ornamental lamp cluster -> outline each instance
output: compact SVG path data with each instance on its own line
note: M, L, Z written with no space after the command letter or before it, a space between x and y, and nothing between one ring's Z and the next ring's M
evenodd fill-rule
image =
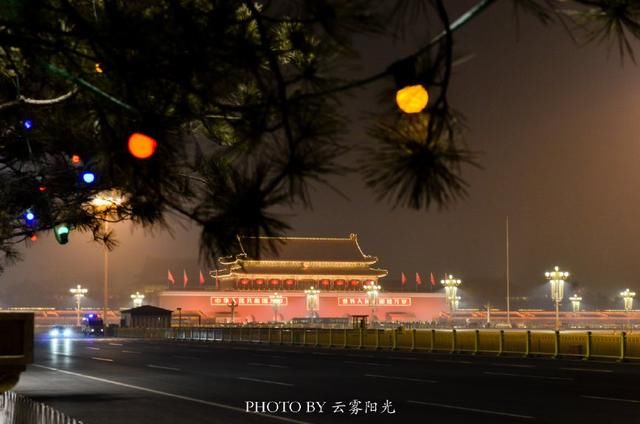
M441 284L445 287L445 296L451 313L457 310L459 306L459 302L461 298L457 294L458 288L462 282L460 279L455 279L452 275L448 275L445 279L441 280Z

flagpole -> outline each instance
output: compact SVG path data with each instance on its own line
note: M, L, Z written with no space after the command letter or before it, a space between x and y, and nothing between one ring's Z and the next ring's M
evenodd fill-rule
M510 320L510 272L509 237L509 219L506 215L506 294L507 320L507 324L510 328L511 325Z

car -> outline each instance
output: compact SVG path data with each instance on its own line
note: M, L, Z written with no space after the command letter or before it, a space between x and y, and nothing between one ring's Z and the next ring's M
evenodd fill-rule
M73 335L73 331L71 328L58 325L52 327L49 331L49 336L53 338L63 338L70 337Z
M91 313L93 314L87 314L83 319L83 327L82 331L85 336L104 336L104 323L101 317L97 314Z

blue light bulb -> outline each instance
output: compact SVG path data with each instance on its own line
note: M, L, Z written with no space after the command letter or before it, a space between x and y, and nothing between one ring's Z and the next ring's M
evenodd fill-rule
M92 172L87 171L82 174L82 178L85 183L90 184L94 182L95 180L95 174Z
M26 212L25 217L27 220L28 221L33 221L35 218L35 216L30 210Z
M24 129L28 130L32 129L33 125L33 124L32 120L28 119L25 119L22 123Z

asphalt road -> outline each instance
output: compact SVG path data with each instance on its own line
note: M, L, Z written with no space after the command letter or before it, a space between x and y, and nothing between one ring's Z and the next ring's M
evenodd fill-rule
M37 340L35 363L24 373L15 391L51 406L88 424L115 423L157 424L172 423L276 423L281 422L340 423L404 423L445 421L449 423L600 423L612 421L640 423L640 364L594 361L537 359L359 350L333 350L302 347L139 340L138 339L102 339ZM360 410L350 408L354 401L359 401ZM313 412L306 402L315 402ZM324 402L321 414L317 402Z

